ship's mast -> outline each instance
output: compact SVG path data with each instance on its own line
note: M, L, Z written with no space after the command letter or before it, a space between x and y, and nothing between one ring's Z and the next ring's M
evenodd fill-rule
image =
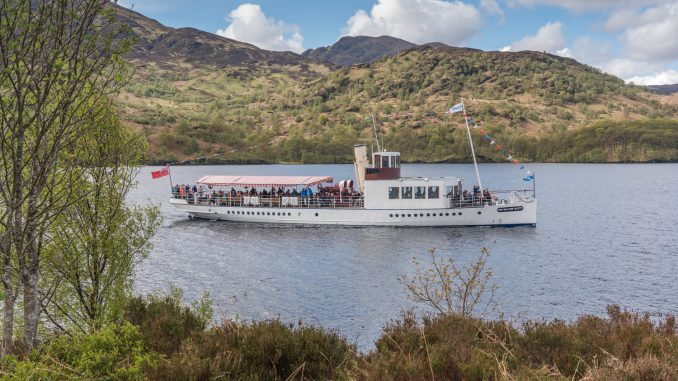
M463 111L466 126L470 145L476 174L477 178L477 181L480 188L482 195L482 189L483 189L479 173L479 171L473 145L471 133L467 115L466 112L463 98L461 99L462 109L462 113Z

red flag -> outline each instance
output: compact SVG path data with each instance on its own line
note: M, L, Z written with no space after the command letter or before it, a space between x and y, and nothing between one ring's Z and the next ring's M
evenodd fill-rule
M167 166L165 166L159 170L151 172L152 178L155 179L163 177L169 175L169 166L165 165Z

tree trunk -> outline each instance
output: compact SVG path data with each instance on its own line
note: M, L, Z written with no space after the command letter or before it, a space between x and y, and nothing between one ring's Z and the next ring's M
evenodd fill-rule
M6 231L2 237L0 250L2 251L3 266L2 279L4 292L3 311L3 323L2 342L1 355L4 356L11 353L13 349L14 308L15 297L14 292L14 281L12 276L13 268L11 261L12 255L10 233Z
M32 271L23 270L22 273L24 305L24 336L23 341L27 348L35 348L37 345L38 334L37 336L39 319L41 308L39 301L38 284L38 275Z
M40 297L38 288L39 268L40 248L38 242L40 234L44 234L44 230L38 226L38 212L37 208L40 188L36 187L29 197L26 223L27 229L25 239L26 246L25 251L25 258L21 267L21 274L23 289L24 333L23 341L27 348L36 348L38 336L37 337L39 318L42 306L39 299Z

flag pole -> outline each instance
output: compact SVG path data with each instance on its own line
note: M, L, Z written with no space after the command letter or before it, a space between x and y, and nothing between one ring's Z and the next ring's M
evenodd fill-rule
M168 171L168 173L170 184L171 189L173 187L173 183L171 175L170 165L168 164L166 164Z
M470 128L468 121L468 117L466 113L463 97L461 100L462 108L468 135L470 145L474 164L476 174L477 178L478 184L480 188L481 196L483 187L482 186L478 167L471 135Z

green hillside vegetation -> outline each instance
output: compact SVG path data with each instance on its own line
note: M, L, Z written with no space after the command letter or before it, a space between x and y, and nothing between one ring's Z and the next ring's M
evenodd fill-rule
M570 59L539 52L490 52L441 46L419 46L369 64L340 68L312 62L291 53L268 52L252 46L187 28L174 30L145 21L134 29L150 50L137 49L129 58L136 67L135 77L118 98L125 123L145 134L150 143L147 161L161 163L209 155L213 161L331 163L352 161L352 144L373 141L368 115L375 113L387 148L402 151L404 160L424 162L465 162L470 160L470 153L464 139L460 116L450 117L444 111L464 96L470 114L518 159L528 161L675 161L675 119L678 114L678 99L659 95L638 86L625 85L622 80ZM479 143L481 159L487 161L504 160ZM604 136L586 131L617 128L621 130ZM584 142L573 138L589 134L595 139Z

